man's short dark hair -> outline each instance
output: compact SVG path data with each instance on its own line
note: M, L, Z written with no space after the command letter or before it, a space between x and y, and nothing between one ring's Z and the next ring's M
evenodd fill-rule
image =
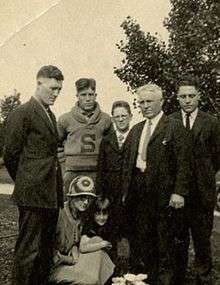
M180 87L181 86L194 86L198 91L199 87L199 81L197 77L190 75L188 76L186 76L180 79L178 82L177 87L177 91Z
M59 81L63 81L64 79L64 77L62 73L57 67L52 65L47 65L49 66L45 66L41 67L37 74L37 79L40 78L53 78Z
M82 78L78 79L75 83L76 88L77 92L79 92L83 90L84 89L91 88L94 92L96 89L96 81L92 78Z
M115 101L112 106L111 114L113 115L114 111L117 107L122 107L126 109L129 115L133 114L131 113L130 104L129 106L128 102L121 100L119 101Z

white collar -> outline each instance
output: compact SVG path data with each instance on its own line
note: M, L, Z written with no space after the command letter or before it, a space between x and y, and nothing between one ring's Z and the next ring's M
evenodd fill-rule
M192 112L190 113L189 117L193 119L195 119L197 116L198 112L198 108L197 108ZM183 109L181 109L182 117L185 118L187 114Z

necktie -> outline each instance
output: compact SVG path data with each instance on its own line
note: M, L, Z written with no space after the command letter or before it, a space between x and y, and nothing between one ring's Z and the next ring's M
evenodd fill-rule
M185 128L188 130L190 130L190 117L191 113L186 113L185 118Z
M50 121L55 131L57 130L55 117L52 112L50 108L48 106L46 109L48 116L49 114Z
M124 140L124 137L121 133L118 137L118 140L119 148L121 148L123 144Z
M144 141L142 149L141 157L143 161L146 161L147 155L147 147L150 140L151 134L151 127L152 123L150 119L148 119L146 131L144 139Z

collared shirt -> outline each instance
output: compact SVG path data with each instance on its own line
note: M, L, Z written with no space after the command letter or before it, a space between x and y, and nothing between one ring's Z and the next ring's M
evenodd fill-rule
M127 137L130 130L130 129L124 133L121 132L117 130L117 129L114 123L113 127L114 125L114 128L116 135L119 145L121 145L119 144L123 145ZM123 136L123 139L120 139L121 136Z
M142 170L143 172L146 168L146 161L143 160L141 156L144 142L145 136L147 130L149 119L147 119L143 128L139 143L138 153L136 163L136 167ZM158 115L151 119L151 135L152 135L159 121L163 115L163 111L161 111Z
M189 116L190 128L191 130L193 126L197 116L198 112L198 108L196 108ZM186 127L186 115L188 114L181 109L182 119L184 127Z

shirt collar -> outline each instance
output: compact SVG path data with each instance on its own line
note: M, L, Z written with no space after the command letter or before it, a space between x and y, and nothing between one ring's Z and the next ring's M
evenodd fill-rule
M196 118L196 117L198 113L198 108L197 108L192 112L190 113L189 117L193 119ZM182 117L185 118L187 114L183 109L181 109Z
M147 117L146 122L149 122L147 121L151 120L151 124L155 125L156 124L157 124L163 115L165 113L163 111L159 111L161 112L159 113L154 117L151 119L148 119Z
M117 138L119 135L123 135L125 138L126 136L129 132L130 128L125 132L120 132L117 128L115 124L116 123L113 123L113 127L115 131Z

